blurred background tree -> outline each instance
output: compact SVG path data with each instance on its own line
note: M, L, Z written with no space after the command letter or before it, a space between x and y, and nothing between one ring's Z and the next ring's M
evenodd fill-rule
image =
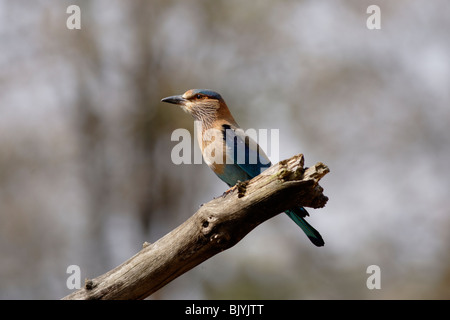
M136 253L144 241L153 242L187 219L203 203L227 189L204 165L174 165L170 159L172 131L180 127L193 131L192 119L178 108L160 103L160 98L195 88L208 88L221 92L242 128L280 129L280 160L304 152L308 166L322 160L332 171L322 183L330 200L325 210L312 211L310 222L322 232L327 246L316 249L283 214L260 226L234 248L216 256L165 287L150 298L348 299L450 298L450 206L447 162L450 157L450 41L448 37L450 4L445 1L380 1L382 30L367 30L366 25L368 1L259 1L255 2L229 1L37 1L0 1L0 196L0 299L53 299L68 295L66 268L73 263L80 266L83 279L98 276ZM67 7L73 3L81 7L81 30L66 29ZM375 263L381 267L381 290L366 289L367 267Z

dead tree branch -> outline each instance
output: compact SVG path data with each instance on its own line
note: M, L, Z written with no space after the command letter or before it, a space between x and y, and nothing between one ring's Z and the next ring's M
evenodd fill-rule
M142 250L125 262L112 270L92 280L87 280L84 287L62 299L144 299L179 276L218 253L232 247L259 224L296 205L315 208L322 208L328 200L318 182L330 170L322 162L305 169L303 155L297 155L287 160L281 161L250 181L240 183L229 192L201 206L199 210L181 225L153 244L145 244Z

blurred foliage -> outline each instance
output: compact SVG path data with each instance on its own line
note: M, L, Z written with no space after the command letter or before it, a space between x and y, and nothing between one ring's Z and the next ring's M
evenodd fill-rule
M450 279L448 178L450 99L450 53L448 3L444 1L380 1L383 29L374 31L365 28L367 1L259 1L250 3L239 1L77 1L82 13L81 31L66 29L68 0L55 2L22 0L0 2L0 35L3 49L0 53L0 250L2 254L0 298L26 299L59 298L68 294L66 267L74 263L81 267L83 279L98 276L136 253L144 241L153 242L184 221L201 205L227 188L203 165L172 165L170 132L180 127L193 131L192 119L176 107L160 103L161 98L195 88L211 88L222 94L242 128L280 128L280 159L304 152L308 165L320 160L332 169L322 184L331 200L325 209L312 212L310 220L324 236L326 247L315 249L290 221L279 216L257 228L237 246L209 260L160 290L151 298L282 299L345 299L450 298ZM382 290L368 290L366 267L375 263L382 269Z

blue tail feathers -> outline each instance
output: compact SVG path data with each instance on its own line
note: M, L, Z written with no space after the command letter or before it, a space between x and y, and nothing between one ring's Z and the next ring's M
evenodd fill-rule
M284 212L305 232L305 233L310 240L313 244L319 247L324 245L324 241L321 236L319 232L312 227L303 217L308 216L308 212L302 206L297 208L291 209Z

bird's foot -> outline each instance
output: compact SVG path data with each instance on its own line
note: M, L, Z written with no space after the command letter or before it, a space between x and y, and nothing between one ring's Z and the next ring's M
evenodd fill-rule
M237 190L237 186L236 185L232 187L225 191L222 196L224 199L228 194L232 193L236 188Z
M224 197L231 193L233 193L237 188L238 192L238 198L240 198L244 196L246 192L246 187L248 183L248 181L246 181L242 182L238 180L238 182L232 187L227 190L223 193L222 197Z
M248 184L248 181L242 181L244 182L238 181L236 185L236 186L238 190L238 198L241 198L245 196L247 184Z

